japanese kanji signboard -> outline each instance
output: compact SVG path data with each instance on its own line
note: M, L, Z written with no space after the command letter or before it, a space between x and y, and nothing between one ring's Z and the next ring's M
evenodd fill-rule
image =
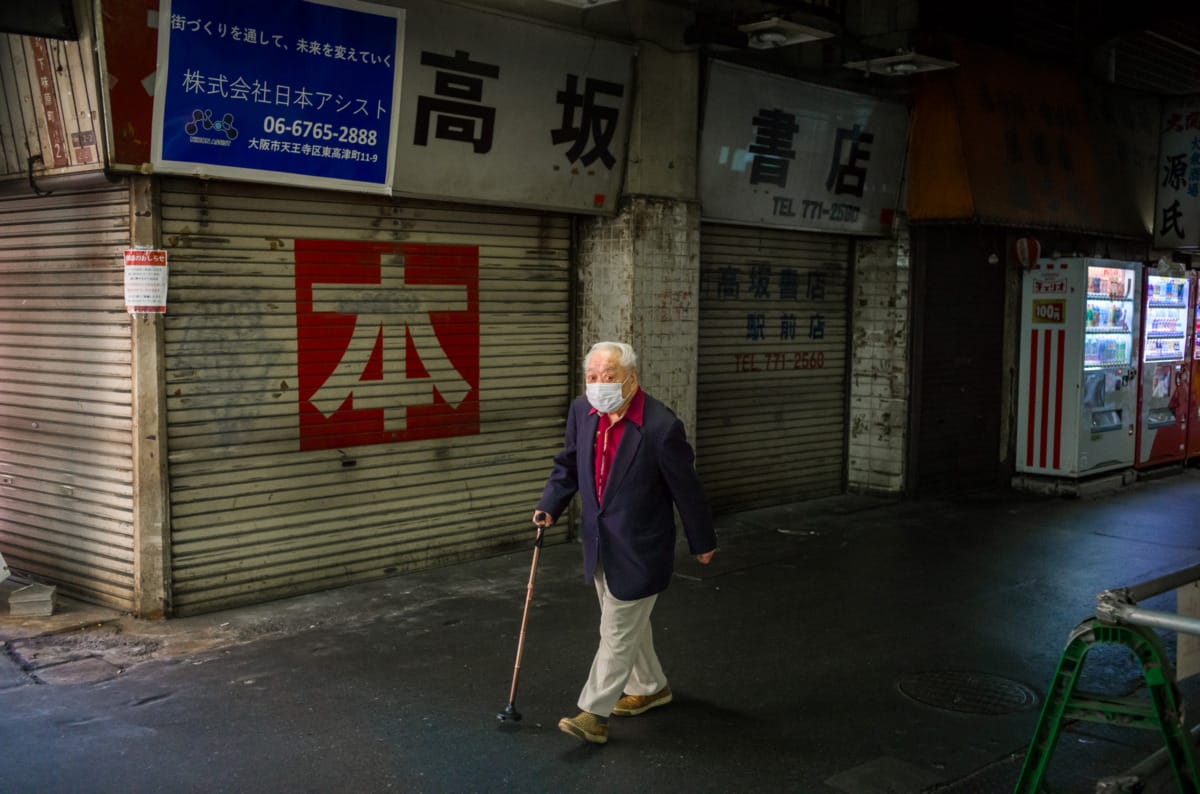
M121 125L110 130L110 152L115 170L154 171L588 213L614 212L622 182L633 92L634 46L505 16L432 0L396 0L394 7L343 0L282 0L276 3L243 3L238 0L169 0L158 13L140 10L145 0L102 0L107 93L112 113L120 113ZM148 35L127 19L157 19L159 63L139 45ZM151 101L142 89L153 92L153 122L139 111Z
M405 0L408 16L396 183L396 192L505 204L590 212L615 210L624 167L626 132L632 99L633 47L624 44L443 3Z
M700 153L700 180L703 217L707 220L851 234L882 234L889 226L899 200L905 155L908 115L904 107L868 97L795 81L715 61L710 66Z
M285 0L273 3L246 3L239 0L163 0L160 12L152 158L156 171L231 177L261 181L384 192L390 189L395 149L394 131L400 87L404 11L347 0Z
M1161 139L1159 166L1157 177L1157 200L1154 236L1156 246L1169 249L1200 246L1200 96L1181 99L1172 99L1165 102Z
M295 243L296 316L300 402L299 423L301 449L324 449L474 434L479 432L480 323L479 314L479 256L477 247L297 239Z

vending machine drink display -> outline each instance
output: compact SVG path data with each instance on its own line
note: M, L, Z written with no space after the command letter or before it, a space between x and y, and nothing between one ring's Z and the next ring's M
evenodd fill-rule
M1193 271L1189 275L1189 280L1192 287L1192 302L1189 326L1192 330L1192 340L1189 385L1191 398L1187 412L1188 419L1186 459L1190 460L1200 458L1200 291L1196 288L1200 280L1200 274Z
M1137 348L1140 313L1139 291L1141 263L1073 257L1042 259L1031 265L1023 278L1022 321L1016 470L1025 473L1077 478L1133 465L1135 456Z
M1136 466L1144 468L1183 460L1186 450L1188 418L1190 363L1185 356L1189 351L1189 279L1184 275L1174 276L1146 274L1142 325L1143 331Z

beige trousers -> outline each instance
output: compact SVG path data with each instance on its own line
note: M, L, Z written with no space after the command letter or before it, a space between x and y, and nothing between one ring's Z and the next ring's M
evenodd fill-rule
M668 684L654 649L650 619L658 595L632 601L617 600L608 589L604 574L598 565L595 577L595 584L601 610L599 645L586 683L579 698L578 705L581 710L606 717L611 713L622 694L643 695L655 694Z

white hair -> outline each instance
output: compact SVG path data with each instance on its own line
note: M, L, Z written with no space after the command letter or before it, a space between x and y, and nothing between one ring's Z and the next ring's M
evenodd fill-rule
M626 369L632 371L637 371L637 356L632 347L626 343L603 341L594 344L588 352L584 359L584 369L586 370L587 363L593 353L600 351L617 354L617 364Z

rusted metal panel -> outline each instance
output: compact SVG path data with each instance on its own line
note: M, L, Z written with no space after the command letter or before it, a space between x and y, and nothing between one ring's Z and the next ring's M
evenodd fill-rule
M375 197L218 182L170 180L163 183L163 239L171 261L171 300L164 318L171 505L173 606L181 615L298 594L503 551L528 540L529 517L562 438L563 398L575 376L568 366L570 221L567 217L492 208L426 204Z
M0 547L14 569L55 582L62 593L127 610L132 600L132 521L130 332L123 300L122 251L129 243L129 194L124 184L87 192L0 199Z
M36 176L97 170L101 169L98 90L90 20L83 19L78 40L60 40L0 33L0 178L28 178L31 171Z
M935 74L919 79L919 87L914 92L914 108L909 147L909 172L907 184L907 210L911 221L971 218L975 216L974 198L964 150L964 140L951 81Z
M1157 142L1150 133L1132 137L1123 112L1111 110L1127 106L1130 113L1144 112L1145 104L1111 90L1105 97L1086 89L1072 72L1055 64L1037 63L981 45L954 42L949 52L959 68L922 76L914 84L915 104L908 203L909 218L916 222L972 220L993 225L1076 230L1146 239L1153 213L1153 198L1147 182L1154 176L1139 148L1152 151ZM1101 101L1111 105L1107 113L1096 106Z
M844 491L847 399L849 240L839 236L707 224L702 227L698 389L697 466L716 511L747 509L831 495Z

